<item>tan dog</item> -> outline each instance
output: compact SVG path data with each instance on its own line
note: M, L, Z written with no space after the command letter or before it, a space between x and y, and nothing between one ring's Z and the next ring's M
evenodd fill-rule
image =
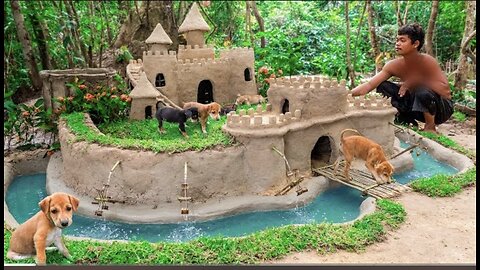
M341 148L346 162L344 174L347 180L350 181L349 171L351 163L354 158L360 158L364 160L366 166L379 184L389 183L393 181L391 178L394 168L387 160L381 146L373 141L361 135L355 135L344 137L344 132L351 131L360 134L358 131L351 129L346 129L341 132ZM339 157L335 163L334 174L336 173L341 157Z
M265 102L265 98L263 96L259 95L242 95L238 94L237 97L235 104L236 105L240 105L244 104L251 105L263 103Z
M36 254L36 262L39 266L46 264L46 248L53 243L64 256L70 259L71 257L62 240L61 234L62 230L72 224L72 218L73 212L77 210L79 203L78 199L66 193L57 192L43 199L39 204L41 210L36 214L18 227L12 234L8 251L7 256L10 259L16 260L30 258Z
M221 105L215 102L212 102L208 104L203 104L196 102L186 102L183 107L183 109L186 109L194 107L198 109L198 116L200 120L202 131L203 133L207 133L206 128L206 124L209 116L216 120L219 120L220 118Z

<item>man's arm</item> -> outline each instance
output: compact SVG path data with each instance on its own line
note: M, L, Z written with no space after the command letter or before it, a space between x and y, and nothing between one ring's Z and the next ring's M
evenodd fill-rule
M391 77L392 76L390 72L388 70L387 64L383 69L369 80L369 81L358 86L354 88L351 92L352 96L357 96L364 95L376 88L381 82L385 81Z

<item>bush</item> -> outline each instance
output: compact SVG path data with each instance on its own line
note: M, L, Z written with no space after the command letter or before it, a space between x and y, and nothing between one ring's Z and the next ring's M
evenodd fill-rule
M90 114L92 121L96 124L112 122L126 118L128 115L129 103L131 102L131 98L116 87L96 86L94 89L82 83L72 83L67 85L74 89L75 95L73 96L68 96L67 98L59 97L55 100L61 106L54 112L59 113L86 112Z

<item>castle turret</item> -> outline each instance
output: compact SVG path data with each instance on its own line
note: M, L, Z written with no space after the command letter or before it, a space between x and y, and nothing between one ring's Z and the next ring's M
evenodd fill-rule
M155 28L151 34L146 40L145 42L147 43L149 52L150 51L167 51L169 46L173 43L172 41L166 33L160 23L158 23Z
M140 76L139 80L135 87L129 95L132 99L131 104L130 119L140 120L144 119L151 118L155 115L156 111L156 99L159 93L152 84L148 80L145 72L142 72Z
M191 8L178 30L179 33L183 33L187 41L187 45L191 45L193 47L198 44L201 48L205 43L204 36L204 32L209 31L210 28L204 19L200 12L196 3L193 3Z

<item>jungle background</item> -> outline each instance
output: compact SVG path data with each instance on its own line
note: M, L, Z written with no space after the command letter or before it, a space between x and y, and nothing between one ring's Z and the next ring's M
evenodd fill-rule
M471 1L324 1L196 1L212 31L205 33L206 43L215 45L216 52L224 48L241 47L254 47L256 77L259 93L265 95L268 85L268 78L301 74L326 74L338 80L345 79L349 90L379 70L385 62L395 57L394 46L397 28L405 23L420 22L426 33L426 42L422 51L436 57L448 77L459 117L474 117L476 113L475 75L476 71L476 3ZM42 83L38 71L63 69L109 67L116 69L122 79L125 75L125 68L130 60L142 58L142 52L146 50L145 39L151 34L157 23L161 24L173 42L169 50L177 50L179 44L185 44L185 40L178 34L178 29L190 7L194 1L25 1L11 0L4 3L4 140L9 142L3 149L10 150L12 140L24 146L36 145L35 139L38 132L55 134L57 113L43 109L41 95ZM55 137L41 143L54 148Z

